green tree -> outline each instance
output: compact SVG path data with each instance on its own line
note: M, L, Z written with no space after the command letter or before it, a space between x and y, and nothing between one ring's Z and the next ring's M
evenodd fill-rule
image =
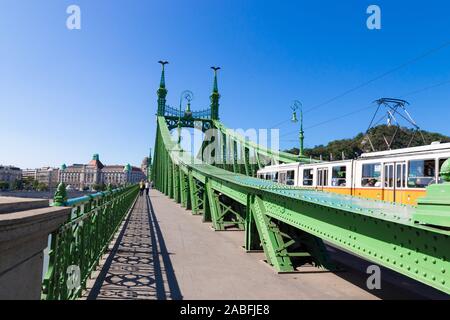
M48 186L44 183L40 182L40 183L38 182L36 189L38 191L48 191Z
M321 155L323 160L327 161L332 159L337 160L342 159L342 152L346 159L351 159L356 158L363 153L372 151L370 143L365 134L361 133L350 139L344 139L331 141L326 145L319 145L312 148L305 149L305 155L316 159L320 159ZM369 130L370 140L376 151L388 150L386 140L390 141L398 127L394 126L380 125ZM396 149L424 145L422 137L420 133L408 128L401 128L397 133L390 149ZM429 144L434 141L440 141L441 143L450 142L450 137L437 133L422 131L422 134L425 140L425 144ZM285 151L298 155L298 148L294 148Z
M21 180L15 180L12 184L12 190L22 190L23 188L23 181Z
M4 191L9 189L9 183L5 181L0 181L0 190L3 191Z
M101 191L105 191L106 189L106 185L104 184L94 184L92 187L92 189L99 192Z
M32 184L32 189L37 190L38 190L39 186L39 182L36 180L32 180L31 186Z

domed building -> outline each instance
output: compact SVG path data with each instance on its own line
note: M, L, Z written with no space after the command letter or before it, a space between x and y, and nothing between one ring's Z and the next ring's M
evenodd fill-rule
M85 164L74 164L71 166L65 166L61 168L60 178L60 182L64 182L68 186L70 186L74 189L82 190L93 189L93 186L98 185L106 185L110 184L114 186L123 185L129 183L136 183L147 178L140 168L129 165L105 165L101 162L98 154L94 154L92 160Z

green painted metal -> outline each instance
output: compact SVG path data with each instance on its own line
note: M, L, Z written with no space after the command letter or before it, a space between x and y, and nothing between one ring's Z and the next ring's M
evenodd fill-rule
M165 65L169 62L163 61L159 61L162 67L160 86L158 90L157 89L158 103L158 107L157 114L160 116L164 116L165 112L166 102L166 97L168 92L165 85Z
M219 217L220 211L218 201L215 195L214 191L211 187L211 183L208 179L205 185L205 190L207 198L207 202L209 207L210 218L208 215L208 220L205 221L212 220L213 228L216 230L223 230L223 226L220 225L219 221Z
M51 242L49 254L49 263L48 270L44 278L42 288L42 300L66 300L79 298L86 287L86 283L92 272L97 266L101 257L105 252L112 238L137 197L138 193L138 186L134 185L83 197L74 199L63 200L64 187L61 183L55 195L54 205L72 207L72 213L67 222L51 235ZM76 266L80 271L80 286L73 288L68 287L68 276L67 269L72 266Z
M66 187L64 183L62 181L58 186L54 196L53 206L64 206L64 205L67 200L67 196Z
M215 128L227 136L227 139L234 141L244 146L249 149L253 150L260 156L264 156L268 158L273 160L274 163L286 163L301 162L308 163L313 162L318 162L317 160L311 159L303 156L301 157L288 153L277 150L272 150L266 147L261 146L240 135L233 130L228 129L224 124L217 120L213 120L212 123L214 128Z
M448 183L450 182L450 159L447 159L443 164L441 168L440 175L443 180Z
M152 167L152 150L150 147L149 155L147 159L147 175L148 179L151 179L152 175L151 169Z
M184 208L188 208L189 204L189 187L188 178L186 174L181 170L180 171L180 187L181 203Z
M212 93L210 97L211 105L211 118L214 120L219 120L219 103L220 95L218 90L217 77L217 71L221 68L217 67L211 67L214 71L214 80L213 89Z
M303 120L303 112L301 108L300 113L300 128L299 137L300 143L299 156L302 157L304 156L304 137Z
M233 163L233 168L232 168L234 173L238 173L239 172L238 161L238 149L237 142L238 141L234 140L232 142Z
M444 182L442 185L436 184L427 187L426 196L418 200L418 207L413 216L413 220L421 224L435 226L450 229L450 216L449 212L450 202L450 158L442 166L440 175Z
M188 209L192 210L193 214L199 214L200 210L200 203L199 197L200 199L199 191L197 187L197 183L193 176L192 171L189 171L188 176L189 189L190 199L190 206L186 209Z
M278 272L291 272L295 270L293 259L304 258L310 258L306 260L313 263L319 267L324 267L330 270L335 268L330 261L324 245L321 239L310 234L299 230L290 228L285 225L280 225L279 220L274 219L268 215L264 202L260 196L251 196L249 204L250 208L250 220L253 221L260 236L262 246L266 255L268 263L275 267ZM250 228L246 237L250 246L248 249L251 250L252 227L250 222L247 226Z
M262 246L266 255L267 260L269 264L276 268L277 271L286 272L294 271L294 267L288 254L287 247L284 242L279 229L277 225L271 220L267 214L266 209L260 197L254 195L252 203L250 206L250 211L253 216L258 233L260 236Z
M450 294L450 264L449 260L450 238L450 231L437 225L432 226L415 223L415 219L426 206L425 199L417 208L395 204L297 188L251 177L255 170L237 162L237 145L245 150L239 154L244 158L249 158L247 149L255 153L255 157L269 157L281 162L298 161L297 157L275 152L258 146L235 134L229 134L224 126L217 120L213 120L214 127L219 129L225 136L233 158L233 165L220 168L206 163L181 150L180 146L171 139L170 129L164 116L157 116L156 149L159 154L155 155L153 166L156 189L163 191L165 186L164 181L165 172L188 172L188 187L194 213L202 213L205 221L212 221L215 230L224 230L224 226L240 220L246 229L246 250L256 250L263 248L268 261L279 271L292 271L296 259L310 258L318 265L331 268L322 241L327 241L336 246ZM436 199L432 194L447 193L446 184L434 186L430 191L429 204L439 208L443 216L448 218L450 211L450 203ZM448 169L447 164L443 170L445 176Z

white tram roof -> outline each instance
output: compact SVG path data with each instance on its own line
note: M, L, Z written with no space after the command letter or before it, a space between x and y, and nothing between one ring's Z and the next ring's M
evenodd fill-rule
M416 155L437 153L450 152L450 143L443 143L433 142L432 144L423 146L414 147L391 150L374 152L360 154L362 155L358 159L368 159L388 157L399 156ZM300 163L298 162L292 163L267 166L262 169L258 170L259 173L267 173L284 170L294 169L299 166L306 167L314 167L328 165L330 164L335 165L343 164L354 161L350 159L346 159L346 160L328 161L313 163Z
M445 143L433 142L432 144L423 146L414 147L406 148L391 150L374 152L366 153L361 154L360 158L363 159L376 158L393 156L404 155L417 155L431 153L450 152L450 143Z

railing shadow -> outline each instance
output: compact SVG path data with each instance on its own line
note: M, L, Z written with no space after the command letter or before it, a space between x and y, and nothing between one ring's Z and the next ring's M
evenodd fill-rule
M123 300L132 299L155 299L160 300L173 299L180 300L182 297L166 245L160 228L156 218L150 198L146 196L142 196L135 205L132 212L127 218L117 238L113 247L87 297L88 300L97 299Z

